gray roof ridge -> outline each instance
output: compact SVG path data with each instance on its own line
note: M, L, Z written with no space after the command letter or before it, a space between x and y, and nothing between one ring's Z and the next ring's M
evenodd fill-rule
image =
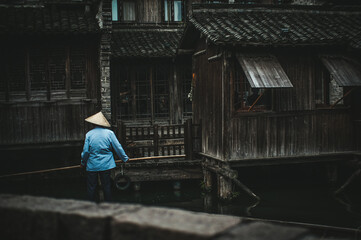
M164 29L160 28L158 29L140 28L120 28L116 29L113 29L113 33L122 32L181 32L185 29L183 28L170 28Z
M329 8L317 6L303 6L289 5L280 7L276 5L268 5L262 4L263 5L254 4L256 5L233 4L192 4L192 11L191 16L195 13L207 13L228 12L232 12L236 13L238 12L242 13L247 12L258 12L281 13L296 13L319 14L354 14L356 15L361 14L361 9L357 8L352 10L348 10L333 8Z

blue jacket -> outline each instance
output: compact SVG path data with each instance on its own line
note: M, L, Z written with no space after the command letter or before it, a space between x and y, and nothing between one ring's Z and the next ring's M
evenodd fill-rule
M101 127L97 127L87 133L86 136L83 151L81 154L81 163L84 167L86 164L86 171L103 171L111 169L116 167L112 151L113 150L115 151L119 158L125 162L129 159L115 135L111 130Z

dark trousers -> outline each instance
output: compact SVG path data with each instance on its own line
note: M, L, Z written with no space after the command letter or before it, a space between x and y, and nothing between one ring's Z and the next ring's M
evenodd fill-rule
M92 201L96 201L96 189L98 185L98 175L99 175L104 195L104 200L108 202L112 201L111 188L111 179L110 174L111 170L107 170L105 171L98 171L94 172L88 171L87 174L87 185L88 199Z

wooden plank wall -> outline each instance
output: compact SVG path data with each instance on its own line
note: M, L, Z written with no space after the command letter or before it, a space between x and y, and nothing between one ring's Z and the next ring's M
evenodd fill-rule
M8 105L1 106L0 123L0 145L27 144L52 143L72 141L80 141L84 139L86 131L88 130L84 120L88 116L96 112L96 105L92 103L88 103L78 100L77 103L68 104L53 102L55 103L40 103L28 105L24 104Z
M64 37L42 39L34 37L24 40L20 39L8 40L4 46L8 46L9 51L5 51L5 54L0 57L1 61L6 61L7 58L12 55L12 50L22 46L24 51L36 50L40 46L44 46L45 51L47 46L59 46L65 49L70 48L77 50L84 50L85 66L84 65L85 88L77 89L68 89L52 90L50 99L46 99L46 93L43 91L31 91L31 98L26 98L26 89L16 92L17 98L9 94L11 96L8 100L4 99L0 99L0 144L2 148L8 145L35 144L51 144L62 143L70 141L80 141L84 139L87 128L84 119L100 110L99 105L100 93L98 40L94 37L88 37L86 43L79 44L86 38L71 38L67 39ZM60 68L66 66L66 64L55 62L55 67ZM26 84L29 77L30 76L24 76ZM67 72L68 80L71 73ZM2 76L1 82L7 77ZM1 72L5 73L3 68ZM45 40L49 41L48 45ZM64 71L68 71L68 67Z
M162 14L162 6L161 1L157 0L138 0L139 3L136 5L140 7L138 9L138 13L139 19L138 17L139 22L159 23L162 21L161 12Z
M209 63L208 58L217 55L218 51L210 46L205 45L205 40L201 39L202 42L198 45L196 52L203 50L207 48L206 54L201 55L194 57L193 62L194 60L195 85L193 96L193 103L194 123L198 124L202 120L202 152L219 158L223 158L222 133L222 86L222 62L220 58Z
M322 153L330 153L354 150L355 144L353 137L353 124L348 110L324 110L286 114L262 114L238 117L234 118L230 121L230 146L229 151L230 159L234 160L271 157L316 155Z
M350 109L317 109L314 101L315 91L315 80L322 67L315 53L305 51L301 52L297 51L283 53L279 51L274 53L277 57L286 73L290 79L294 87L290 89L277 89L273 90L273 112L249 113L236 114L230 113L228 123L224 124L228 135L224 136L229 142L228 155L231 160L272 157L316 155L322 153L330 153L347 151L351 151L357 149L354 138L354 125Z
M240 67L233 58L228 58L224 65L222 59L209 63L208 58L216 54L221 50L205 44L203 39L197 45L196 53L207 48L206 54L193 57L193 70L196 74L196 84L193 96L194 123L202 122L202 152L213 157L222 159L233 160L273 157L316 155L322 153L331 153L357 150L355 138L355 126L353 117L349 108L331 109L317 109L314 101L315 89L315 80L320 70L320 66L315 53L309 52L274 53L277 57L294 86L292 89L274 90L273 94L274 108L272 112L247 113L235 113L232 108L228 110L228 106L232 100L232 77L233 67ZM222 100L227 105L222 108ZM225 80L222 87L222 75Z
M311 110L315 109L315 103L314 99L315 93L315 78L317 77L317 73L322 67L317 57L314 53L303 51L305 52L295 51L286 53L278 52L275 53L282 67L293 84L293 88L285 89L275 89L273 94L274 98L274 110L278 112L281 111L296 111Z

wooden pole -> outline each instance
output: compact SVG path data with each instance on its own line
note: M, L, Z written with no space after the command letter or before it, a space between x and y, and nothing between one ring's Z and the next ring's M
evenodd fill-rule
M348 179L339 189L335 191L335 194L338 194L346 188L361 172L361 169L359 169L353 173Z
M159 155L159 141L158 126L156 123L154 126L153 124L153 138L154 136L153 141L154 151L154 155L157 156Z
M20 176L35 174L48 173L57 171L61 171L75 169L82 167L79 165L75 165L73 166L64 167L58 168L48 169L35 171L25 172L12 174L4 175L0 176L0 179L3 178L13 177ZM133 162L138 161L155 160L164 159L179 158L183 158L186 156L184 155L171 155L169 156L158 156L146 157L134 158L127 160ZM115 163L121 163L124 161L120 160L116 160Z

